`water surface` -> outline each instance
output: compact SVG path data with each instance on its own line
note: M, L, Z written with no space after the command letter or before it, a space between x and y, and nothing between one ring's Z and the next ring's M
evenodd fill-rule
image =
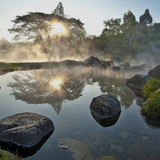
M159 138L160 140L159 124L155 127L153 123L146 122L140 113L140 107L143 101L134 94L125 84L124 79L127 77L110 72L103 71L101 72L96 70L88 69L87 70L79 68L74 70L68 69L39 70L14 72L5 74L0 76L0 110L1 108L0 119L17 113L32 112L46 116L53 120L55 126L55 130L49 138L34 155L30 155L23 159L30 160L48 160L52 159L59 160L121 160L159 160L159 155L160 145ZM117 97L121 102L122 112L114 125L105 127L94 119L90 113L89 106L93 98L104 93L112 94ZM59 144L63 141L69 148L68 150L60 149ZM53 81L58 79L58 82L55 87Z

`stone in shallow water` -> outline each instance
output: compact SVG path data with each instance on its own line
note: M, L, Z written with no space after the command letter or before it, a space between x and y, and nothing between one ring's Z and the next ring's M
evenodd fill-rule
M25 157L34 154L43 144L49 137L54 130L54 125L52 121L48 118L44 116L34 113L21 113L9 117L3 118L5 119L0 120L0 144L2 148L6 148L12 151L16 150L20 156Z
M93 98L93 99L90 105L90 110L93 117L98 123L104 127L109 126L110 126L114 125L117 121L120 115L121 110L120 103L117 98L111 95L103 94L103 95Z

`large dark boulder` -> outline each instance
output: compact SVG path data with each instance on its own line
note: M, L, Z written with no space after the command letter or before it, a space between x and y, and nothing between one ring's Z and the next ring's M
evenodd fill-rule
M97 58L93 56L90 57L84 60L84 64L88 66L92 66L90 67L95 66L101 66L101 61Z
M156 78L160 79L160 63L159 65L149 71L148 74L150 77Z
M143 95L143 88L146 83L147 83L150 78L150 77L146 75L136 74L135 76L131 78L126 80L126 84L129 88L133 90L136 95L137 96L142 97Z
M35 153L49 137L54 130L54 125L52 121L48 118L44 116L34 113L21 113L9 117L3 118L5 119L0 120L0 142L1 148L6 148L12 151L16 150L20 156L25 157L26 157Z
M99 119L99 121L104 119L105 119L105 120L113 117L114 116L119 115L119 114L121 111L120 103L117 98L111 95L103 94L103 95L93 98L92 103L91 101L90 108L91 114L92 114L94 118Z

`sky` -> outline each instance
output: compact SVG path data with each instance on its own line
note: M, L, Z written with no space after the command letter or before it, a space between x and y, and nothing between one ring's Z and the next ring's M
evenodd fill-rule
M123 18L124 13L125 13L129 10L133 12L137 19L138 21L140 16L144 13L145 9L149 9L152 16L154 20L154 22L160 22L160 10L159 8L160 4L160 0L60 0L5 0L0 0L0 39L4 38L10 41L12 41L13 35L8 32L8 28L9 30L13 25L14 24L10 21L15 19L17 15L21 16L28 13L29 12L37 12L52 13L52 12L56 7L59 2L62 2L64 9L64 13L70 17L73 17L79 19L85 24L84 26L88 35L99 35L102 31L104 27L103 22L104 20L108 20L112 18Z

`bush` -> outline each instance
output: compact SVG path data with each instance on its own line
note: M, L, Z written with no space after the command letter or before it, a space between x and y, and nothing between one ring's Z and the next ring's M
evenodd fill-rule
M150 116L156 118L160 117L160 91L159 91L152 93L149 97L147 101L146 101L141 109L141 112L145 115Z
M143 89L144 96L146 97L150 97L150 95L151 95L155 92L160 88L160 80L155 78L151 78L145 85Z

